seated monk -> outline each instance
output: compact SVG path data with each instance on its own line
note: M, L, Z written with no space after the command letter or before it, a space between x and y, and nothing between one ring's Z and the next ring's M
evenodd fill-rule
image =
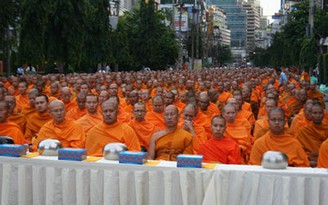
M73 108L78 106L77 105L76 100L72 99L72 95L71 91L69 87L63 87L61 90L61 98L63 103L64 103L66 111L67 112Z
M101 106L102 108L103 122L102 122L91 129L88 133L86 137L86 142L85 146L88 152L88 155L95 156L103 156L103 149L106 144L111 143L117 142L125 144L128 148L129 151L140 151L140 144L135 132L128 124L118 121L117 117L118 113L118 104L113 101L109 100L104 102Z
M14 122L15 123L20 126L21 129L23 134L25 133L26 125L26 116L24 114L16 112L18 111L16 109L15 111L16 104L15 97L11 95L6 95L4 98L5 101L8 102L10 107L8 115L8 121Z
M308 156L310 160L311 165L316 166L318 155L319 149L322 143L327 139L328 139L328 126L327 121L323 122L324 116L324 111L323 107L319 101L313 101L313 103L311 111L312 117L311 116L312 121L310 124L306 125L301 128L300 129L297 135L298 139L302 146L305 152Z
M87 112L86 105L85 107L86 102L86 98L87 94L85 92L81 92L77 95L76 99L76 103L78 105L69 110L66 115L67 119L70 119L77 120L84 116Z
M303 107L307 99L307 93L305 89L300 89L295 95L295 100L290 103L287 103L289 116L290 117L292 118L293 117L297 114L299 113L299 112Z
M312 111L313 100L310 99L306 101L306 102L303 109L301 109L299 113L293 119L289 130L292 135L296 137L297 137L299 131L302 127L311 123L312 121Z
M140 103L135 103L133 107L134 119L129 122L129 126L133 128L139 140L141 146L141 150L143 151L147 151L149 149L149 145L151 137L155 132L159 131L159 130L154 124L150 122L145 119L145 116L147 112L146 107L144 103L138 102Z
M226 125L226 129L224 133L225 138L231 139L235 141L239 146L241 150L241 155L243 163L247 163L251 149L252 145L251 144L251 135L250 135L248 130L247 129L244 125L240 123L235 121L236 115L236 110L235 106L228 104L223 107L222 111L222 115L225 119L227 124Z
M318 163L318 168L328 168L328 140L325 140L321 145L319 150Z
M179 117L178 109L174 105L170 105L165 108L164 114L164 118L166 126L166 129L155 133L152 137L150 142L148 154L148 158L150 159L163 160L176 161L177 155L182 154L193 154L192 135L188 132L183 129L178 127L178 123Z
M155 96L152 100L152 106L153 110L147 113L145 117L146 120L153 123L159 130L165 130L164 114L164 101L162 97L160 96Z
M26 117L27 118L34 113L36 113L37 112L35 106L35 99L38 94L39 94L38 90L33 88L29 91L28 96L29 101L28 106L24 108L25 109L20 112L23 113ZM18 112L20 111L18 110L17 110Z
M37 135L36 139L33 143L33 150L36 151L39 143L43 140L48 138L55 139L59 140L62 144L63 148L84 148L85 142L85 134L81 125L79 125L76 121L67 119L65 118L66 113L65 104L59 100L55 100L50 103L49 108L49 113L52 118L53 119L43 125Z
M87 134L91 128L92 128L96 125L102 122L103 120L102 116L100 112L98 112L98 96L97 96L93 94L89 94L86 98L86 104L87 114L80 118L80 119L76 121L83 127L85 134Z
M210 98L208 97L207 93L202 93L200 94L199 103L198 101L200 110L199 111L206 115L209 118L207 119L211 119L215 116L218 115L222 114L221 113L218 107L215 103L210 102Z
M7 136L12 138L14 142L14 144L24 144L24 138L21 129L16 123L8 121L8 116L10 107L8 102L4 101L0 101L0 136Z
M39 94L35 99L35 105L37 112L33 114L28 118L26 127L26 131L24 135L25 140L28 144L32 144L32 143L36 137L36 135L39 131L43 125L52 119L49 113L48 109L48 105L49 101L47 96L43 94Z
M133 115L125 111L123 106L120 105L120 98L117 96L111 96L110 95L109 100L117 103L118 107L118 112L119 110L117 117L118 121L125 122L123 123L128 123L130 122L132 117L133 117Z
M263 154L268 151L279 151L285 153L288 157L288 166L305 167L309 167L309 162L307 156L298 140L292 136L288 134L286 134L284 130L284 126L286 122L284 110L278 107L272 110L271 111L268 116L269 118L269 123L270 131L268 132L262 137L255 141L251 152L249 164L252 165L261 165L261 162Z
M193 104L187 104L184 108L182 112L183 117L179 123L179 127L181 127L186 131L193 135L193 150L196 154L199 148L199 145L205 143L207 140L207 134L205 128L199 124L194 122L195 117L197 116L198 110L197 106Z
M124 108L125 112L129 113L129 116L130 114L131 118L133 118L133 114L134 114L133 110L134 104L139 102L139 98L138 91L136 90L131 91L128 95L127 95L129 104Z
M241 164L241 156L240 149L238 145L234 140L228 139L224 137L224 133L226 129L226 123L225 119L221 116L214 116L211 123L211 127L213 135L206 143L199 146L198 154L203 156L203 161L208 163L215 162L226 164Z
M253 134L255 138L254 140L256 140L261 137L265 135L269 130L269 125L268 118L267 114L265 117L260 119L255 122L254 132ZM277 107L277 101L273 98L266 98L266 103L265 105L266 113L268 113L272 110ZM288 130L288 124L286 120L285 129Z
M22 112L24 109L28 108L29 104L28 87L28 83L25 81L23 81L18 84L19 93L20 94L16 96L16 108L17 110Z

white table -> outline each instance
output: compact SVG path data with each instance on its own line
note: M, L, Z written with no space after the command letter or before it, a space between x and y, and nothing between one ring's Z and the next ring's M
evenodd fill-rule
M128 165L123 165L113 161L101 160L97 162L83 162L59 161L54 157L45 157L41 156L32 159L20 158L0 157L0 205L13 204L27 204L54 205L65 204L69 205L76 204L123 204L143 205L150 204L185 205L200 204L208 205L215 204L224 205L229 204L234 205L239 204L252 205L275 204L280 205L289 204L317 204L328 205L328 173L326 169L299 168L289 168L285 170L269 170L256 166L226 165L218 165L215 170L203 169L176 168L176 162L162 162L156 166Z

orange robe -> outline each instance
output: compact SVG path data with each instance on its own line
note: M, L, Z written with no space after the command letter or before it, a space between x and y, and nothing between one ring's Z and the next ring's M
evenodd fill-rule
M228 123L226 125L226 130L224 134L225 138L234 140L239 146L240 147L242 152L241 155L244 159L246 162L251 149L251 138L249 133L245 126L235 122L234 124Z
M209 115L207 116L211 118L208 119L212 120L212 116L213 117L217 115L221 115L221 111L220 110L216 104L212 102L210 102L208 107L207 110L210 114L211 113L210 117Z
M195 136L193 136L193 150L195 154L197 153L199 148L200 144L204 144L208 139L208 135L204 127L204 126L198 124L194 122L193 123L193 127L195 134ZM181 117L178 124L179 127L183 128L183 120Z
M288 107L288 112L289 116L292 116L298 114L300 110L304 107L304 103L296 99L295 100L290 103L290 102L287 103Z
M186 131L181 128L177 128L177 129L171 132L165 134L157 139L155 143L155 159L157 160L161 160L176 161L176 158L178 154L193 154L193 147L192 140L193 142L192 135L188 132Z
M20 94L15 97L16 101L16 110L21 111L22 111L30 106L28 95L21 96L23 95Z
M174 102L173 105L175 105L178 109L180 114L182 112L185 106L185 104L180 101L176 102Z
M244 102L242 106L242 110L249 111L247 112L252 112L251 104L247 102Z
M309 162L306 154L302 148L301 144L292 136L287 134L279 135L279 136L271 134L271 132L267 132L264 136L257 140L254 145L251 152L249 164L252 165L261 165L261 162L263 154L268 151L279 151L285 153L288 157L288 163L290 166L303 167L309 167Z
M254 116L252 112L244 110L241 110L237 112L236 120L237 118L237 120L241 118L245 118L249 121L252 126L256 125L255 124L255 120L256 121Z
M321 145L327 138L328 140L328 124L324 123L320 125L315 125L313 122L301 128L297 135L298 139L300 142L304 150L307 154L314 153L318 153Z
M37 112L36 112L29 117L27 121L26 130L24 137L28 144L32 144L36 136L36 135L44 124L48 122L52 119L48 112L41 113Z
M269 130L270 129L269 127L268 118L266 115L264 118L257 120L255 124L253 136L255 137L255 141L256 140L261 137L265 135ZM285 129L287 132L288 128L288 122L286 122L285 125Z
M153 110L152 106L152 102L150 99L148 102L144 102L144 103L146 107L146 111L149 112Z
M83 116L83 117L76 121L83 127L85 134L87 134L90 130L92 128L103 121L103 118L101 114L100 113L92 114L87 113L87 114Z
M33 149L35 152L40 141L41 141L48 138L55 139L59 140L62 144L63 148L84 148L85 144L85 134L83 130L82 126L75 121L73 120L65 119L64 123L59 124L55 124L52 120L43 125L37 135L36 139L33 143Z
M65 107L66 111L67 112L74 108L75 107L77 107L77 103L76 100L71 100L70 102L66 103L64 102Z
M20 127L15 123L13 122L8 122L6 123L0 123L0 136L6 136L10 137L14 140L14 144L25 144L23 134Z
M297 137L298 133L302 127L311 123L313 121L306 119L306 117L304 115L304 110L302 109L294 118L291 124L290 129L289 129L291 134L295 137Z
M38 111L34 108L36 107L27 107L29 108L25 108L22 112L22 114L24 114L25 115L27 119L33 114L37 112Z
M203 161L208 163L213 162L217 162L225 164L241 164L241 156L240 149L237 143L234 141L230 139L222 138L224 139L217 139L213 137L212 138L208 140L205 144L200 145L199 149L197 154L202 155L203 155Z
M115 124L107 125L106 123L102 122L91 129L88 133L86 138L86 142L85 146L88 152L88 155L95 156L103 156L103 149L106 144L116 142L122 143L127 146L129 151L140 151L140 144L136 135L134 131L130 126L125 123L119 122L113 123Z
M14 111L14 113L13 114L8 116L8 121L13 122L20 126L20 127L22 131L22 133L25 133L26 125L26 116L24 114L20 113L18 113Z
M217 100L221 102L225 105L227 100L232 97L233 97L231 93L229 92L223 91L223 92L219 94L219 96Z
M149 143L152 136L155 132L159 131L159 130L155 125L150 122L145 120L140 122L135 120L131 120L129 124L129 125L135 132L139 140L141 146L142 146L148 150L149 148Z
M307 94L308 99L316 100L315 99L320 101L324 107L325 109L324 93L323 95L320 91L316 90L309 90L308 89Z
M321 168L328 168L328 140L325 140L321 145L320 147L318 161L318 166L316 167Z
M198 112L196 116L193 121L195 122L193 123L199 126L203 126L205 128L207 135L207 139L209 139L212 135L211 125L211 121L206 115L199 111Z
M66 117L68 119L78 120L79 119L85 115L86 115L87 111L87 109L86 108L82 110L78 108L80 107L77 106L75 107L74 107L67 112Z
M117 116L117 120L125 123L129 123L130 122L132 117L134 116L124 110L123 107L119 106L119 111Z
M166 125L164 119L164 112L160 113L157 113L153 111L150 111L149 113L148 111L145 117L146 120L152 123L160 130L164 130L166 129Z

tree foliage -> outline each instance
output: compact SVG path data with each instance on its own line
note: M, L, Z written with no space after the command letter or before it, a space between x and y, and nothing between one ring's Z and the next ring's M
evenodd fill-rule
M255 51L254 62L255 66L270 66L274 67L283 66L298 66L305 69L314 68L318 59L319 45L319 41L321 37L328 36L328 14L323 10L316 8L315 12L313 34L310 39L307 39L306 32L306 27L308 23L309 13L309 1L305 1L294 5L296 9L288 14L288 23L283 26L281 31L274 34L272 45L268 49Z

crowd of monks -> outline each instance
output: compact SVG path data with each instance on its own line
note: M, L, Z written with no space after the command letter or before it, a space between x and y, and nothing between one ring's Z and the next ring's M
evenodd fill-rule
M89 156L102 156L103 147L110 142L122 142L132 151L147 151L149 159L176 161L177 154L202 154L204 162L215 162L229 164L241 164L260 165L262 156L268 150L284 152L288 157L289 166L314 167L328 167L328 116L325 110L324 94L317 90L317 85L310 82L307 73L302 73L283 71L289 80L281 82L280 73L273 69L250 69L222 69L191 71L114 72L107 74L101 73L89 74L85 73L34 75L0 77L0 136L8 136L13 138L15 144L29 144L31 151L37 151L39 142L49 138L58 139L64 147L79 148L86 148Z

